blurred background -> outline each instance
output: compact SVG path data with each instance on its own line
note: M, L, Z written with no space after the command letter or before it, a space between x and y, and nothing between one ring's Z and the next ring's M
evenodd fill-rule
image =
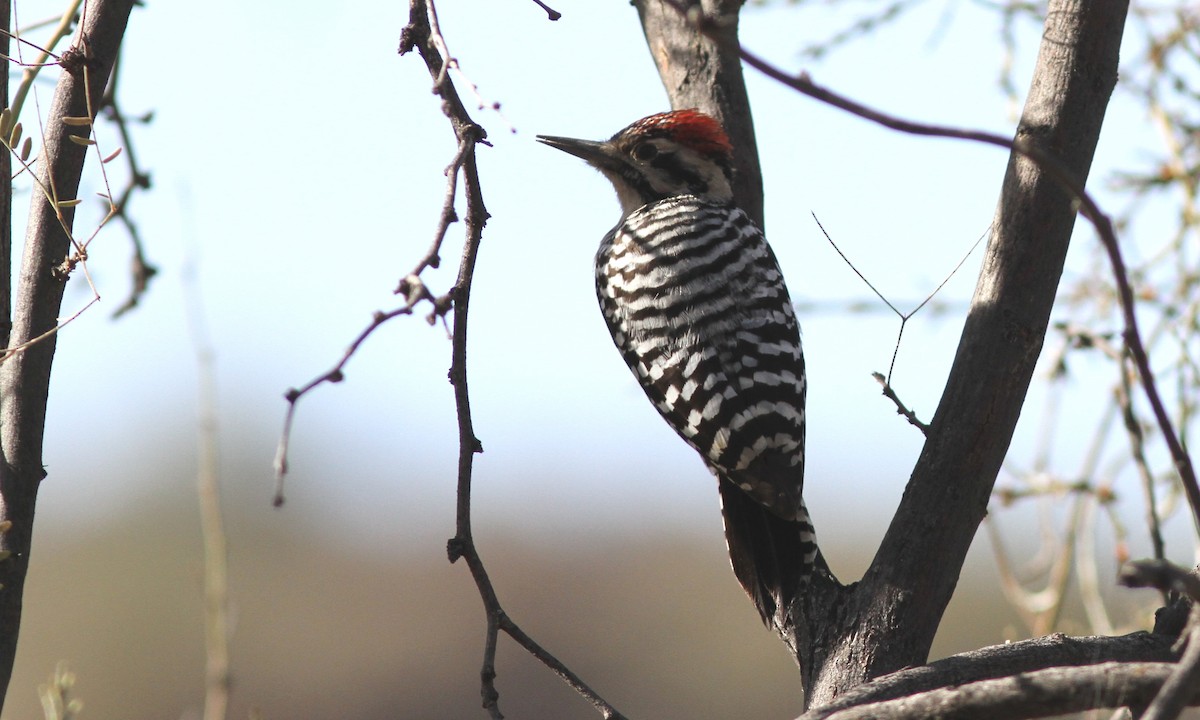
M455 143L420 58L395 55L406 4L368 1L300 11L293 2L148 3L134 11L123 53L119 100L126 115L153 114L135 128L132 149L154 184L129 205L158 274L136 311L110 319L130 290L128 234L114 223L90 247L89 272L102 299L61 333L51 392L46 458L18 662L3 718L40 718L38 688L64 660L75 673L85 719L198 718L203 696L202 553L196 494L201 395L196 336L212 347L232 604L233 718L481 718L478 676L485 622L466 567L446 563L445 541L453 535L456 442L446 329L417 317L396 319L374 334L347 366L345 382L316 389L298 404L284 508L271 508L272 462L285 411L284 392L327 371L375 312L400 306L392 291L430 244ZM612 347L593 299L591 256L619 212L610 187L596 172L533 141L535 133L601 138L667 105L631 6L562 0L554 23L533 3L466 1L438 6L448 46L490 110L475 111L493 143L478 156L489 213L473 294L469 371L476 430L483 444L474 491L476 539L505 608L518 623L629 717L790 717L801 711L798 674L778 642L762 628L727 567L713 478L652 411ZM867 567L919 451L922 438L881 395L871 372L889 373L900 398L925 421L933 415L973 285L1008 154L983 146L898 136L824 107L749 73L766 188L766 228L801 313L810 377L806 495L833 570L847 582ZM1151 554L1143 493L1118 426L1098 426L1112 409L1112 362L1094 353L1063 358L1078 336L1054 334L999 486L1014 491L981 532L936 646L935 657L1044 631L1122 631L1147 628L1155 594L1111 588L1119 558ZM804 3L749 6L743 14L742 42L777 64L901 117L1011 134L1040 40L1037 19L972 2L901 2L887 15L865 3ZM1137 74L1121 73L1090 185L1129 235L1131 262L1150 259L1172 237L1195 256L1176 194L1131 193L1117 181L1163 167L1172 136L1147 105ZM508 717L590 718L596 713L512 643L501 638L497 684ZM1064 298L1064 317L1115 330L1107 276L1089 229L1081 220L1066 280L1090 306ZM1160 494L1168 559L1194 563L1192 527L1168 488ZM900 322L857 278L819 232L813 214L856 267L901 311L911 311L950 276L933 302L907 322L892 369ZM452 226L440 269L423 276L435 294L452 286L462 226ZM1145 58L1152 20L1130 20L1127 61ZM1051 616L1019 602L1044 584L1059 594ZM93 293L80 275L69 284L65 314L86 305ZM19 5L20 26L63 11L49 2ZM841 47L821 48L865 17L878 18ZM103 152L122 145L112 128L98 127ZM84 189L103 192L103 180L91 166ZM93 206L77 220L83 230L103 214ZM47 108L53 87L43 83L34 97ZM1012 564L997 571L996 538Z

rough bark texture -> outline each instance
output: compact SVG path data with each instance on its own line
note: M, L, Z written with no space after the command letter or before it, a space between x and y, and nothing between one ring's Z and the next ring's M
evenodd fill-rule
M0 178L3 178L3 187L0 187L0 346L7 347L12 324L11 315L12 291L11 283L12 251L12 220L11 216L12 198L12 156L6 152L0 152ZM10 31L11 17L11 0L0 0L0 28ZM9 89L9 74L5 73L0 76L0 107L8 107ZM5 57L10 57L10 39L8 34L0 32L0 53Z
M674 109L697 108L722 122L736 149L734 191L737 204L763 229L763 189L751 111L737 47L738 14L743 3L738 0L705 0L695 3L707 16L718 19L721 26L721 42L708 37L690 25L678 11L659 0L634 0L648 45Z
M974 720L981 718L992 720L1013 720L1056 716L1099 708L1115 708L1133 706L1148 702L1171 675L1175 665L1168 663L1128 663L1113 662L1075 667L1054 667L952 687L944 687L921 694L878 703L857 706L822 717L832 720ZM1196 703L1200 690L1193 687L1187 695L1188 702Z
M1049 174L1015 152L1010 160L983 265L952 369L925 445L889 530L851 603L854 625L830 638L832 651L812 689L811 703L823 703L865 679L924 662L977 527L985 515L988 499L1008 446L1042 346L1076 216L1072 198ZM1117 65L1127 3L1051 2L1034 76L1016 137L1056 156L1083 184L1087 178L1109 98L1117 79Z
M802 716L802 720L821 720L843 716L839 713L863 713L866 708L889 707L907 712L914 707L934 705L947 706L953 701L940 693L946 690L973 685L976 689L1004 687L1001 683L985 684L991 681L1036 673L1050 667L1058 669L1106 664L1126 664L1131 667L1148 664L1165 665L1175 659L1174 636L1155 633L1140 632L1118 637L1070 637L1059 634L975 650L917 667L909 668L877 678L848 690L833 702L813 709ZM1063 693L1054 703L1041 699L1047 710L1062 706L1061 714L1078 709L1079 698L1064 697L1074 693ZM1096 669L1091 675L1081 674L1077 678L1100 682L1113 674ZM906 705L893 701L920 698L925 699ZM971 700L964 706L974 706Z
M29 559L32 528L38 486L44 475L42 452L50 374L57 336L51 335L7 359L0 368L0 520L12 522L10 530L0 534L0 549L12 554L0 563L0 699L6 691L14 660L21 617L23 587ZM64 125L62 118L88 115L87 95L97 107L110 74L133 6L133 0L99 0L87 4L79 32L70 50L64 53L64 66L45 125L39 164L39 180L45 188L53 187L59 200L75 199L88 147L67 139L69 135L86 136L90 128ZM9 347L21 345L56 327L67 277L67 259L74 250L53 206L41 191L33 191ZM61 211L69 229L74 216L71 207Z
M845 587L827 572L818 573L807 595L799 601L796 626L777 629L800 665L808 706L826 705L856 685L902 668L924 664L1004 458L1041 348L1076 216L1070 194L1037 165L1015 152L1009 163L984 264L948 381L924 446L899 507L872 564L861 582ZM1118 53L1128 2L1088 3L1077 0L1051 1L1035 72L1016 138L1055 156L1083 185L1086 180L1109 98L1116 81ZM642 0L636 3L651 50L674 107L695 106L715 113L729 125L742 172L756 172L755 151L748 107L729 107L745 101L745 88L734 57L739 3L705 0L693 4L721 22L724 44L699 35L675 8L659 0ZM739 194L748 209L762 206ZM739 190L754 194L752 182Z

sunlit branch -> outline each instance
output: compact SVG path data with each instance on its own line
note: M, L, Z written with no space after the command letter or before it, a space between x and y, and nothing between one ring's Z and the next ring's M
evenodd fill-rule
M1142 387L1166 443L1191 508L1196 531L1200 535L1200 487L1192 461L1185 449L1161 398L1140 332L1135 310L1135 297L1112 223L1079 181L1057 158L1034 143L1020 138L1015 139L991 133L911 121L876 110L814 83L806 73L794 76L767 62L741 45L736 46L742 61L769 77L809 97L895 131L921 136L966 140L990 145L1019 153L1033 162L1075 197L1082 213L1094 227L1109 259L1117 289L1125 328L1124 337L1142 381ZM719 20L706 16L700 7L681 0L662 0L684 16L695 28L716 42L735 43L722 33Z

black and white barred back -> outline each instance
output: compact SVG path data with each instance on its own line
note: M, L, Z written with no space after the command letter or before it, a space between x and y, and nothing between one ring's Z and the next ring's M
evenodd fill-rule
M798 324L777 262L760 229L732 202L729 140L715 120L695 111L675 111L645 118L602 143L553 137L539 139L591 162L614 183L624 212L621 222L604 237L596 257L596 286L601 309L618 350L661 415L699 453L719 481L726 537L734 572L768 625L779 623L811 573L817 550L813 528L803 501L806 374Z
M663 418L698 452L715 475L735 485L778 518L801 525L799 557L804 566L812 565L816 548L811 523L802 499L804 458L806 373L797 320L779 266L762 233L742 210L686 194L658 201L636 210L604 238L596 258L596 283L601 309L618 350ZM739 493L722 493L723 505L730 505L729 496Z

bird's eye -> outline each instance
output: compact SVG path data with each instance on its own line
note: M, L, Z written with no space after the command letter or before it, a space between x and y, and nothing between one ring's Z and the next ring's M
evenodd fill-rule
M650 143L641 143L633 148L632 155L636 160L644 162L653 159L658 153L657 147Z

